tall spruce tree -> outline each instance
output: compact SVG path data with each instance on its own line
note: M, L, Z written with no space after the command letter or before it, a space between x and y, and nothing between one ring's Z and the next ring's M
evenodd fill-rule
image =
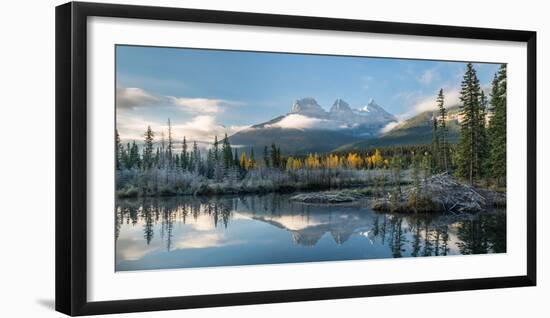
M431 153L432 151L431 162L431 168L432 172L436 172L437 171L439 167L440 157L440 147L439 136L437 118L435 114L432 117L432 142L431 149L432 147Z
M490 149L489 160L490 174L500 186L501 185L505 184L506 180L506 130L507 76L506 64L502 64L496 74L492 84L490 110L492 115L489 124L489 141Z
M234 155L233 164L236 166L240 166L240 162L238 153L238 149L235 149L234 151Z
M480 151L480 104L480 93L481 91L479 81L475 70L472 64L468 62L467 69L462 80L460 98L461 104L460 109L460 113L462 117L460 135L458 147L458 165L457 174L461 177L467 179L470 184L474 184L479 177L481 172Z
M271 148L271 163L273 167L279 167L279 161L278 150L275 144L276 143L272 143Z
M478 131L479 137L478 136L479 144L479 152L478 157L480 169L480 177L486 178L489 174L488 167L488 161L490 152L489 147L488 135L487 133L486 122L488 102L487 98L482 89L480 93L479 111L478 115L479 117L478 121L479 125Z
M144 139L143 158L143 168L146 169L150 169L153 165L154 158L153 157L153 153L154 133L149 125L144 135Z
M227 133L226 133L222 142L222 154L224 165L226 169L232 166L233 160L233 155L232 151L231 146L228 139Z
M125 148L126 149L123 149L121 157L124 168L129 169L133 168L132 167L131 156L131 145L128 141Z
M250 148L250 159L249 157L250 164L250 168L254 168L255 166L254 149L252 148Z
M168 118L168 142L166 151L167 163L169 168L173 168L173 146L172 131L170 118Z
M447 119L447 111L444 104L444 98L443 89L440 89L438 96L436 101L439 112L438 129L439 143L440 167L439 167L441 171L448 171L449 163L449 153L448 130L446 125Z
M207 155L205 173L207 178L212 178L214 174L214 159L213 150L211 149L209 149Z
M270 163L269 156L268 146L266 145L264 146L263 157L264 163L266 167L270 167Z
M181 167L183 170L187 170L189 166L189 161L188 148L186 140L186 138L184 135L182 143L182 148L180 156L180 163Z
M120 170L121 168L121 142L118 130L115 130L115 164L116 170Z
M192 168L194 172L198 174L200 171L200 163L201 165L200 158L200 152L198 148L198 145L196 141L193 142L192 159Z
M219 158L219 144L217 135L216 135L214 140L213 147L213 152L214 160L216 160L216 162Z
M166 162L166 148L165 135L163 130L161 133L160 156L159 161L159 167L161 168L165 168Z
M129 159L130 165L129 163L129 168L140 168L141 164L140 160L139 151L137 144L136 145L135 141L132 141L132 144L130 148L129 155Z

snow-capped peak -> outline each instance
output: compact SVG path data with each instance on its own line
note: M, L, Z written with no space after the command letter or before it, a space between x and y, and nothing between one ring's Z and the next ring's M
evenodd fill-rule
M330 110L331 114L333 112L340 112L344 111L346 112L351 111L349 104L342 99L338 98L339 99L336 99L332 106Z
M296 100L293 105L290 113L295 114L300 114L313 117L319 117L323 118L326 117L326 113L324 109L319 105L315 99L310 97L300 99Z

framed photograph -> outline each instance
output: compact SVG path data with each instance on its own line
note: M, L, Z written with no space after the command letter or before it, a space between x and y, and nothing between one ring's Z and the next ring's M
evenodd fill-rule
M173 8L71 2L56 8L56 309L68 316L451 291L536 285L536 126L536 32L524 31Z

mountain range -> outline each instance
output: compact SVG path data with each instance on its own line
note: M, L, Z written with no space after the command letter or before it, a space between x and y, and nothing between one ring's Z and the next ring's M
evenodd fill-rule
M244 147L251 147L258 151L275 142L285 154L302 154L312 152L328 152L343 145L361 141L367 138L372 138L379 135L380 130L389 123L397 120L394 115L390 114L372 100L366 105L358 108L351 108L348 103L341 99L336 99L329 111L325 111L314 98L309 97L296 100L288 113L240 131L229 137L232 144Z
M318 153L356 149L372 146L381 146L403 144L414 144L429 143L431 139L431 128L432 112L428 111L401 122L372 99L365 105L353 108L342 99L336 99L328 111L321 107L314 98L306 97L295 101L288 113L274 118L268 121L254 125L240 131L229 137L231 144L253 149L257 153L273 143L277 144L285 154L295 154ZM455 133L458 122L449 124L451 139L455 137ZM396 123L394 128L386 132L382 132L389 123Z

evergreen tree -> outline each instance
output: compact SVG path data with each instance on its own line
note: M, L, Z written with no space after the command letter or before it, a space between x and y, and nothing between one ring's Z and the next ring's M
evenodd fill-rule
M505 184L506 180L506 129L507 87L507 75L506 64L502 64L493 81L491 95L491 106L490 110L492 114L489 125L489 146L490 150L489 159L490 174L492 178L494 178L499 185Z
M467 179L471 185L479 178L481 170L480 161L480 115L480 86L475 69L471 63L468 63L466 72L465 72L461 86L460 99L461 102L460 111L462 118L459 142L458 147L458 168L457 172L458 176Z
M252 148L250 148L250 156L249 160L250 164L250 168L254 168L255 166L254 149Z
M129 141L126 145L125 150L124 147L123 147L121 155L121 160L124 168L127 169L131 169L132 166L130 152L131 154L131 147Z
M438 171L437 170L439 165L440 159L440 147L439 136L437 119L435 115L433 115L432 120L432 144L431 149L432 147L431 153L432 151L431 162L431 168L432 172Z
M176 169L180 169L181 165L180 160L180 156L176 153L174 156L174 165Z
M213 157L216 162L219 160L219 144L217 136L216 135L214 140L213 147Z
M209 149L207 154L206 167L206 174L207 178L212 178L214 174L214 163L215 165L214 158L214 154L213 149Z
M480 107L478 115L479 117L478 123L479 123L478 133L479 135L478 139L479 141L479 152L478 157L480 169L480 177L485 177L489 175L488 170L489 148L489 144L486 126L486 118L488 102L485 93L481 89L480 96Z
M279 168L280 166L280 149L274 144L276 143L272 143L271 148L271 166Z
M159 167L160 163L160 150L158 146L156 149L156 153L154 159L154 165L157 169Z
M115 130L115 164L116 170L120 170L121 168L121 144L120 137L118 131L119 130Z
M167 163L169 168L173 168L173 142L172 135L171 122L169 118L168 119L168 143L166 151L167 160L168 162Z
M150 169L153 165L153 150L154 134L149 125L144 136L145 137L144 141L143 156L143 168L146 169Z
M270 167L270 162L269 157L268 146L266 146L268 145L264 146L263 158L265 166L268 167Z
M161 133L160 158L159 159L159 167L161 168L165 168L166 160L166 149L165 136L163 130Z
M233 165L237 166L238 168L240 165L240 163L238 154L238 150L236 149L235 148L234 154Z
M192 168L195 173L200 173L200 152L198 148L198 145L196 141L193 142L192 159Z
M130 160L130 168L139 168L141 165L138 146L136 145L135 141L132 141L132 145L130 149L129 162Z
M186 140L186 139L185 135L182 142L182 148L180 156L180 163L181 167L183 170L187 170L189 167L189 161L188 148Z
M401 176L402 160L401 156L397 155L391 160L391 166L393 174L394 189L393 190L390 199L390 210L393 212L397 211L400 208L402 190L401 187Z
M222 142L222 155L225 168L227 169L232 166L233 160L233 155L231 147L226 133L224 138Z
M448 171L449 161L449 149L448 134L448 130L446 126L447 116L447 111L444 105L444 98L443 89L440 89L436 102L439 110L439 125L438 130L440 166L440 170L444 171Z

